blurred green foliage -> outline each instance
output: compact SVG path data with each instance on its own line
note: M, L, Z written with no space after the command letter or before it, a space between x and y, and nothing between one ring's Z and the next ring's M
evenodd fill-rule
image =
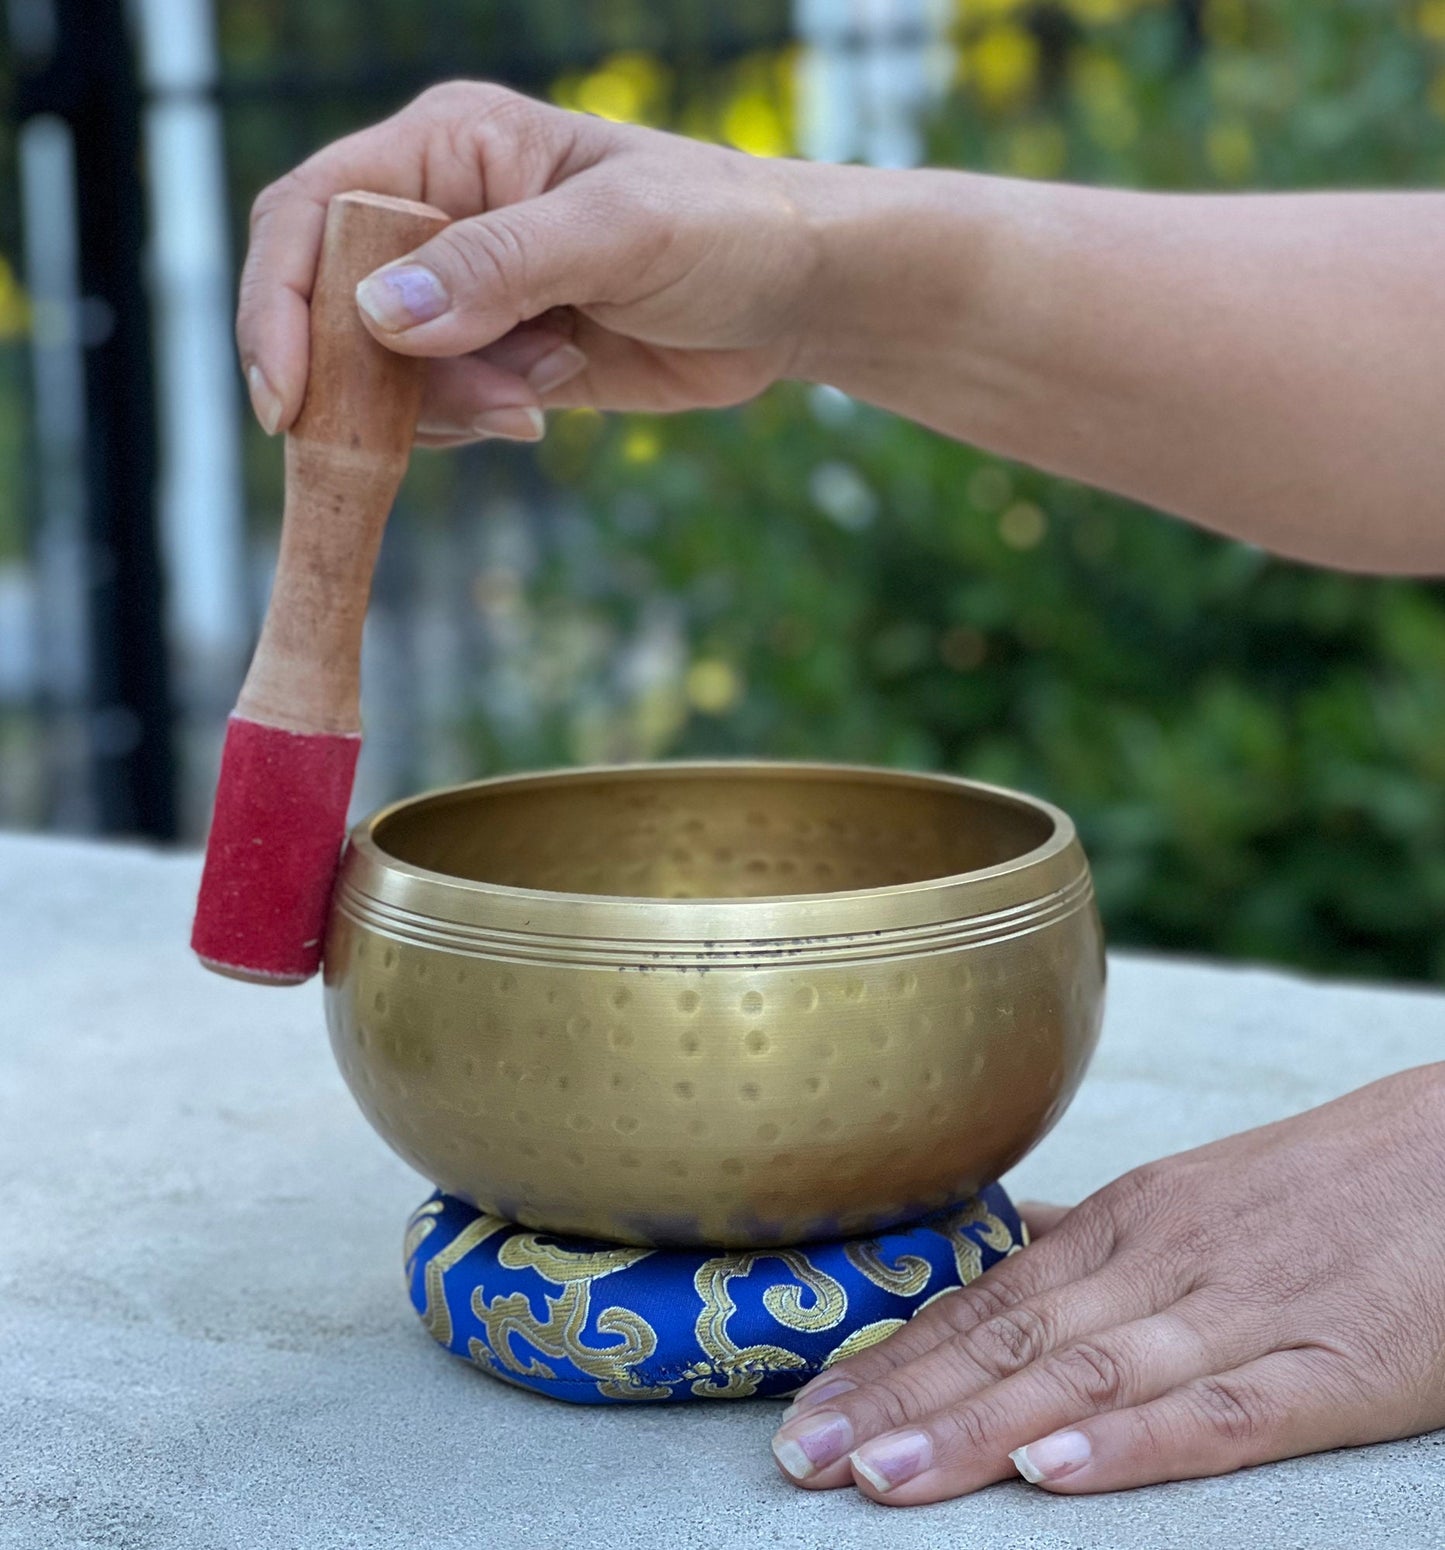
M932 766L1017 785L1059 801L1081 824L1113 941L1299 965L1332 973L1445 978L1445 598L1438 586L1307 571L1079 487L1006 464L826 393L788 388L736 412L658 422L561 417L541 454L543 469L587 514L590 542L552 544L524 591L540 623L581 610L594 621L545 717L522 736L477 718L477 752L490 767L584 758L754 753ZM1182 189L1445 183L1445 4L1406 8L1380 0L1209 0L1203 7L1091 0L1056 7L973 0L960 8L958 85L932 128L931 160L1006 173ZM687 640L676 674L619 686L614 653L662 598L673 601Z
M664 420L557 415L540 452L495 447L417 459L389 546L430 530L446 543L445 582L473 624L458 717L473 772L585 760L727 754L875 761L957 771L1038 791L1068 808L1084 832L1112 941L1288 963L1333 973L1445 979L1445 599L1439 586L1310 572L1079 487L1006 464L820 390L785 387L738 411ZM1445 185L1445 0L959 0L956 81L930 129L929 159L1004 174L1176 189ZM318 144L387 110L440 74L490 74L602 115L654 122L771 155L791 148L796 113L786 0L752 0L726 7L614 0L449 0L421 30L408 0L351 1L219 0L238 242L251 194ZM279 458L251 428L251 495L259 521L280 509ZM418 612L443 608L434 566Z

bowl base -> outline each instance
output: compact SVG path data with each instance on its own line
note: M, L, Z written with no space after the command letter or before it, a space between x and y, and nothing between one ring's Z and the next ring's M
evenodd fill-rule
M585 1404L788 1396L826 1367L888 1336L933 1299L965 1284L1028 1242L1025 1227L1005 1191L995 1183L967 1202L871 1238L752 1250L649 1249L528 1230L437 1191L410 1217L404 1246L409 1295L428 1332L445 1348L498 1379L569 1402Z

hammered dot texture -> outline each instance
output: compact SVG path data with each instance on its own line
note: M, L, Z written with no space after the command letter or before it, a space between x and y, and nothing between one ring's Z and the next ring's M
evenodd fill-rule
M677 765L511 778L422 797L383 812L356 829L343 866L326 947L327 1016L340 1069L369 1121L404 1158L443 1189L530 1227L639 1243L767 1246L872 1231L966 1196L1013 1165L1064 1111L1096 1040L1104 992L1102 943L1086 866L1067 817L1042 803L953 779L830 767Z

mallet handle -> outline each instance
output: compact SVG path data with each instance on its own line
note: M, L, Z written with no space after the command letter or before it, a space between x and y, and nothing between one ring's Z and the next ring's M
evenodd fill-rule
M407 466L421 400L423 361L388 351L367 333L356 307L355 288L370 272L418 247L449 223L446 214L427 204L353 191L331 199L310 311L310 368L304 405L285 442L285 505L277 569L263 629L235 711L244 718L290 731L353 734L359 730L359 676L362 632L375 562L386 520Z

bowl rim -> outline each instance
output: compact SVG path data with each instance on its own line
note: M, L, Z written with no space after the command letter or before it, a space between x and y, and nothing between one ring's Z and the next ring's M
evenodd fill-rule
M560 937L727 947L728 943L809 942L841 937L888 937L895 952L904 946L896 934L963 920L997 923L990 935L1012 934L1040 923L1039 913L1068 913L1093 899L1088 870L1073 822L1063 810L1039 797L961 776L859 764L741 759L712 759L581 766L506 774L432 789L387 804L359 821L350 831L337 886L337 905L365 924L405 936L479 932L555 939ZM423 804L456 801L491 790L653 777L682 780L743 773L775 779L864 781L942 790L1023 808L1048 820L1051 830L1039 846L986 868L870 888L808 893L683 898L551 891L460 877L405 861L383 847L376 832L395 815Z

